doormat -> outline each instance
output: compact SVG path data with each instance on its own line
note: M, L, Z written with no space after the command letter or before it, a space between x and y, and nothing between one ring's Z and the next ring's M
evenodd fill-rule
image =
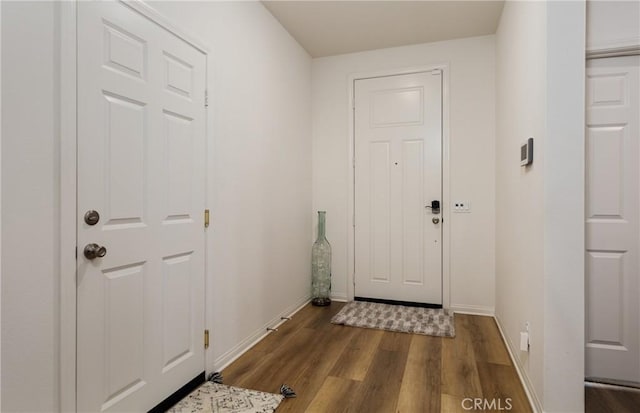
M399 332L412 333L444 337L455 337L454 314L452 310L415 307L358 301L348 302L331 320L332 323L350 326L385 330Z
M208 381L190 394L170 409L167 411L173 413L194 413L198 412L209 413L273 413L284 398L282 394L275 394L229 386Z

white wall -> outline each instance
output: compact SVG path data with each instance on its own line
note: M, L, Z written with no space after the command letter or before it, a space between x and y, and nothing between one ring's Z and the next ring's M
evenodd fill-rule
M576 412L584 410L584 280L584 77L585 17L584 2L506 2L496 36L497 75L496 208L498 218L496 225L496 316L538 407L548 412ZM519 146L530 136L534 136L534 165L526 169L519 166ZM528 320L530 324L530 353L518 351L519 334Z
M57 260L59 256L58 239L59 235L57 202L58 174L58 121L56 117L56 39L55 14L57 6L52 3L2 3L2 195L2 372L2 411L34 411L50 412L58 410L58 345L59 313Z
M451 214L451 222L444 223L451 227L451 291L451 307L464 310L494 313L494 229L495 225L494 134L494 35L465 39L393 48L313 59L313 211L327 210L327 237L333 247L332 292L335 298L346 299L348 274L353 265L348 263L348 226L349 168L349 137L348 78L349 74L445 63L450 64L450 188L451 200L470 200L472 207L472 214Z
M210 167L209 205L212 212L212 224L208 231L207 324L212 331L212 344L207 355L207 369L214 370L262 333L266 324L274 322L308 298L310 290L311 204L311 136L310 123L311 59L260 3L153 3L153 7L209 45L213 64L210 98L214 114L213 149L214 159ZM2 257L2 411L52 412L59 410L59 246L59 194L58 46L59 26L55 3L2 3Z
M496 315L511 343L519 343L519 332L524 330L524 322L530 322L530 352L516 352L541 401L543 396L544 340L543 307L544 289L544 189L543 185L546 132L545 126L546 84L546 5L542 2L506 2L496 36L496 214L499 218L496 222ZM528 137L534 137L534 164L525 170L519 163L519 149Z
M310 295L311 201L311 58L259 2L153 2L154 8L198 37L209 46L212 54L213 78L210 100L214 107L214 160L211 172L210 199L212 224L209 230L208 258L209 266L208 283L210 294L207 322L212 331L212 345L207 364L209 369L219 368L253 339L264 333L266 324L299 306Z
M636 1L605 1L587 0L587 50L595 50L605 48L632 46L640 46L640 2Z

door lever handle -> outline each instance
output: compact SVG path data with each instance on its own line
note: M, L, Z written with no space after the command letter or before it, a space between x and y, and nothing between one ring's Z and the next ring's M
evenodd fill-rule
M96 258L101 258L105 256L107 252L107 249L103 246L93 243L89 244L87 244L84 248L84 255L87 259L92 260Z
M431 201L431 205L426 205L425 208L429 208L431 209L433 214L439 214L440 212L440 201L436 200Z

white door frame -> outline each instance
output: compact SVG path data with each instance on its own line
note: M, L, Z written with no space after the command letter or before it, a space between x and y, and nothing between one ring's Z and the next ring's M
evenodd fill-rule
M350 302L354 299L355 287L355 231L354 226L355 210L354 206L355 192L354 156L355 152L355 133L354 100L355 80L427 72L437 69L442 70L442 191L441 209L443 226L442 233L442 292L443 308L450 308L450 212L449 207L450 189L449 114L449 63L431 65L355 73L348 76L349 113L348 140L349 189L348 196L348 245L347 298Z
M60 139L59 143L60 191L59 195L60 209L60 248L59 255L60 287L59 380L60 410L64 412L76 412L76 295L77 291L76 280L77 194L77 12L77 2L59 2L60 43L59 100L60 108ZM210 83L213 78L210 50L205 43L178 26L147 4L140 0L117 0L183 40L207 56L206 83L207 91L211 91ZM206 111L206 135L205 194L206 204L211 205L210 175L213 148L211 136L213 129L213 105L209 105ZM207 282L209 264L206 253L210 235L205 231L205 309L205 328L210 328L208 319L209 291L212 287ZM210 365L211 347L205 353L205 365Z

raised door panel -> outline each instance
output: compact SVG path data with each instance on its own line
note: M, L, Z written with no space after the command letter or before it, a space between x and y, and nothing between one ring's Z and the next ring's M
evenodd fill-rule
M166 181L164 186L167 194L166 203L165 222L172 221L184 222L185 219L191 222L191 214L193 210L193 191L195 190L193 182L194 168L197 164L193 163L194 149L194 136L193 119L182 115L165 110L166 156Z
M415 88L405 88L377 91L372 94L370 114L370 121L371 127L390 127L420 125L423 123L424 115L424 91L420 86Z
M624 346L623 342L624 316L624 252L589 252L587 260L587 278L586 282L587 288L587 329L588 345Z
M185 98L191 99L193 94L193 80L194 74L193 65L177 57L166 51L163 52L165 63L165 89Z
M143 262L132 265L111 269L103 270L104 282L104 302L105 314L103 322L105 358L103 371L95 373L104 375L105 393L102 410L106 410L120 401L138 391L146 384L144 334L145 270Z
M144 80L146 79L147 53L147 44L145 40L109 21L103 19L104 29L104 66L123 74Z
M625 141L625 131L624 126L615 126L588 126L587 131L587 152L589 168L587 175L587 214L588 218L609 219L624 219L624 207Z
M402 143L402 237L402 282L407 285L423 285L424 281L425 215L424 182L424 140L407 140Z
M127 224L142 224L144 220L145 200L145 188L146 176L145 172L147 145L146 126L147 119L145 103L122 96L118 96L105 92L105 150L104 148L106 170L104 176L105 193L108 207L105 211L105 224L109 229L131 226Z
M163 329L163 374L177 366L193 356L194 347L193 336L193 319L192 314L194 307L192 293L193 271L192 251L163 259L163 318L164 322Z
M376 282L386 282L390 281L391 263L391 210L390 166L391 146L389 142L371 142L370 147L370 210L369 231L370 237L371 281Z
M628 85L627 73L623 72L614 72L603 74L592 74L587 76L588 87L586 92L587 98L587 107L616 107L628 105L628 95L627 91Z

